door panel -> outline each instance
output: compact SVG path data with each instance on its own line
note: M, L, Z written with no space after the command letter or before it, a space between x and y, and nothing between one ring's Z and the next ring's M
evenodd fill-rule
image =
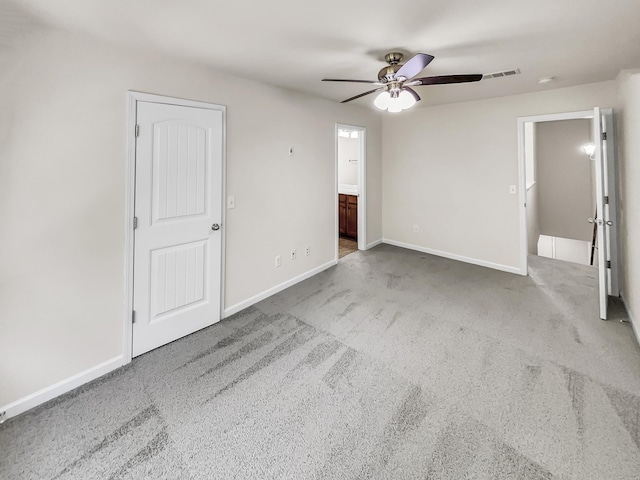
M607 237L606 241L608 249L607 256L611 266L608 270L608 281L609 295L616 297L620 296L619 278L619 264L617 198L617 184L618 180L617 171L615 142L616 144L613 116L613 112L610 108L601 110L603 122L603 131L606 132L606 138L603 142L604 195L608 198L608 202L605 206L606 214L605 218L611 222L611 225L606 225L605 229Z
M600 319L607 319L608 287L607 256L608 249L607 245L606 222L608 219L605 201L605 183L606 179L604 162L603 123L600 110L597 106L594 110L593 125L593 133L594 143L596 147L594 152L595 160L596 205L597 219L597 240L599 291L599 307Z
M347 210L346 233L347 235L357 241L358 232L357 228L358 224L357 217L357 207L358 197L353 195L347 195L347 205L346 210Z
M154 156L153 208L155 221L205 213L207 192L206 171L206 154L207 138L205 129L189 125L182 125L175 122L161 122L154 125L154 141L156 145L153 150Z
M204 265L207 265L207 242L201 241L188 244L151 251L151 315L150 322L156 321L168 312L172 312L177 309L205 300L206 280Z
M222 210L222 148L223 112L218 110L139 102L137 109L137 121L140 133L136 143L136 180L135 213L138 225L135 232L134 289L135 322L133 326L133 355L136 356L219 321L221 300L221 264L222 230L212 231L212 223L221 224Z
M347 196L343 194L339 194L339 235L347 235Z

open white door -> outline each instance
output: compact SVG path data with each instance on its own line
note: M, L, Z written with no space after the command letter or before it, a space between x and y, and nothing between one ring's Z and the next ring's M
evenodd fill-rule
M143 102L137 102L137 117L135 207L136 222L134 256L134 293L133 356L139 355L210 325L220 320L222 232L220 228L222 216L222 184L223 112L219 110Z
M596 107L594 110L593 123L593 135L595 147L594 157L595 159L595 167L597 230L597 240L599 291L599 306L600 318L604 320L607 316L608 292L609 292L607 264L608 256L607 235L606 230L608 218L606 209L605 196L605 182L606 178L604 152L605 150L603 130L603 120L600 108Z
M620 293L619 278L619 272L620 264L619 260L618 229L617 186L618 181L614 123L612 109L601 109L604 138L603 158L604 178L605 214L604 218L608 220L605 227L607 247L608 273L608 279L609 295L615 297L619 297Z

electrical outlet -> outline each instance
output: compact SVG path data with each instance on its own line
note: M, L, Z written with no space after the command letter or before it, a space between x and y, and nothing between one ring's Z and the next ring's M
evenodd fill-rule
M278 255L276 256L275 257L275 266L276 268L281 266L281 261L282 263L281 257L282 256Z
M296 249L292 249L291 252L291 260L295 260L297 255L296 253Z
M308 247L305 247L305 256L309 256L311 252L310 246L306 246Z
M419 232L419 227L417 224L413 226L413 232L417 232L415 233Z
M228 196L227 201L227 208L230 209L234 209L235 207L235 196Z

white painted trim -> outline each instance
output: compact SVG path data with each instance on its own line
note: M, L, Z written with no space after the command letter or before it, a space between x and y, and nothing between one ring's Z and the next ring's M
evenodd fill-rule
M367 244L366 248L367 250L372 248L383 243L383 239L379 239L379 240L372 242L368 244Z
M367 225L367 190L366 171L367 160L366 137L366 128L362 127L361 135L359 135L361 154L361 159L358 170L359 188L358 211L358 247L361 251L366 249Z
M135 153L136 147L135 126L137 122L137 94L133 92L128 92L128 106L127 111L128 119L126 124L127 132L127 158L125 175L126 183L125 213L124 218L125 224L124 257L124 321L122 347L123 364L131 363L133 352L131 315L133 308L133 281L134 259L134 236L133 221L135 209Z
M525 148L525 125L528 121L519 117L518 122L518 184L519 218L520 250L520 269L524 275L528 275L528 244L527 223L526 200L527 191L526 180L526 165L525 161L526 157Z
M552 121L569 120L574 119L593 118L594 113L593 110L587 110L585 111L566 112L562 113L548 114L533 116L522 117L518 117L518 120L522 120L524 123L529 122L533 122L535 123Z
M620 297L631 322L632 329L635 335L637 341L640 346L640 324L637 323L633 314L629 307L629 306L622 291L620 293Z
M339 163L338 154L339 149L338 144L338 123L335 126L334 139L335 137L334 150L335 163L334 170L334 182L336 189L334 196L334 213L335 233L334 231L335 246L334 259L337 264L339 257L339 203L338 180Z
M61 395L112 371L115 370L123 365L123 356L120 355L70 377L6 405L0 407L0 411L6 412L6 418L11 418Z
M361 158L358 167L358 182L359 194L357 211L358 217L358 243L358 250L367 250L366 236L367 224L367 197L366 166L367 162L366 137L366 127L360 126L336 123L335 130L335 161L336 205L335 209L336 213L336 259L339 258L338 240L339 232L338 205L337 197L339 192L338 175L339 164L338 161L338 130L341 129L359 132L359 138Z
M337 260L335 259L322 265L297 276L282 283L253 296L230 307L224 311L224 319L256 303L280 292L319 273L337 264Z
M221 106L225 111L227 107L217 104L175 97L166 96L135 91L128 91L129 96L134 98L136 102L144 102L191 107L204 109L217 110L221 110Z
M224 319L225 305L226 279L226 251L227 229L226 218L227 220L226 181L227 168L226 165L227 131L226 125L227 121L226 112L226 106L219 105L222 113L222 143L221 147L222 151L221 179L221 211L221 227L222 231L221 242L221 255L220 288L220 319Z
M125 216L125 266L124 270L125 298L124 322L122 350L122 365L131 363L133 350L131 313L133 309L134 240L133 220L135 211L135 161L136 147L135 126L137 122L137 102L146 102L221 111L222 115L222 186L221 190L222 224L221 250L220 319L224 318L225 306L224 307L225 291L226 267L225 255L226 249L226 106L204 102L132 91L128 91L127 150Z
M386 244L417 251L458 261L502 271L525 276L527 274L517 267L510 266L486 261L451 253L406 243L397 241L391 239L383 238L382 242Z

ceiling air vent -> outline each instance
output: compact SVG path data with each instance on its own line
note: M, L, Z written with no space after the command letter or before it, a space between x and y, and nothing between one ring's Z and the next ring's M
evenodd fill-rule
M517 69L508 70L499 72L489 73L483 75L483 79L487 79L494 78L510 76L520 74L520 69L516 68Z

